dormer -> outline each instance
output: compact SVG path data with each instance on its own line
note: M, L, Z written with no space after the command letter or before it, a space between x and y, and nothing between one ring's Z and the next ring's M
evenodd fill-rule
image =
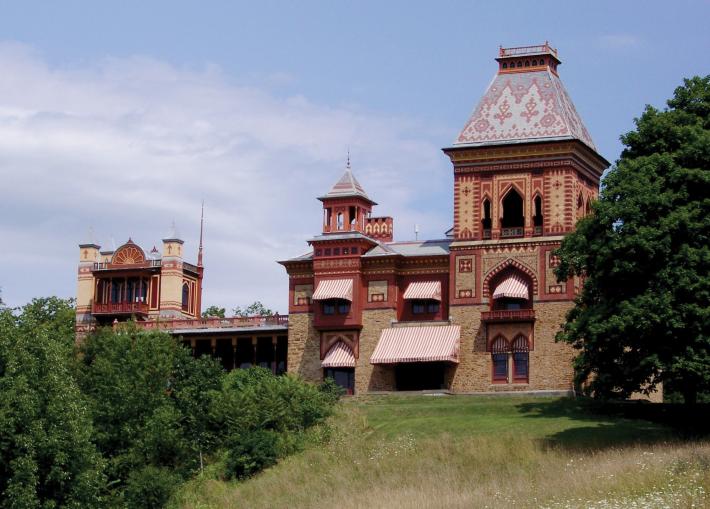
M353 174L348 160L345 173L331 189L327 194L318 198L323 204L323 233L359 232L364 234L366 225L371 214L372 208L376 203L369 198L363 188Z

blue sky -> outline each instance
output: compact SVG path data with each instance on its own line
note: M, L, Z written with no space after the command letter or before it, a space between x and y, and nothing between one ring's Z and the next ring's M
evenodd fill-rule
M451 225L451 167L439 149L450 144L494 75L497 47L536 44L549 39L564 61L559 73L603 156L613 162L620 153L619 134L630 129L646 103L662 106L683 77L710 72L709 2L694 2L236 2L0 2L0 203L0 285L5 302L17 306L38 295L73 296L78 243L87 240L89 226L102 246L120 245L129 236L148 249L157 244L175 219L190 251L195 249L200 200L207 202L205 303L231 307L258 299L285 312L287 277L274 261L303 253L306 238L320 229L319 196L341 175L347 146L351 148L355 174L379 205L379 213L395 215L396 238L410 239L417 223L424 237L438 237Z

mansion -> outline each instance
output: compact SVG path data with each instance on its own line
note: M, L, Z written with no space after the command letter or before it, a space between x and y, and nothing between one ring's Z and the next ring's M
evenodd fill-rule
M80 245L77 329L118 322L133 316L142 327L165 329L189 342L196 353L212 353L227 369L258 365L292 373L314 382L330 376L351 393L403 390L445 390L455 393L482 393L502 391L544 391L567 392L573 390L573 348L554 340L581 286L577 278L559 283L554 274L556 249L597 197L600 177L609 164L599 153L558 76L558 52L546 43L535 47L499 48L496 75L454 142L443 150L453 166L453 227L441 239L394 242L394 218L374 216L375 202L357 180L348 162L342 177L320 199L323 209L322 230L308 239L309 253L280 262L288 274L289 317L238 319L200 318L202 274L201 246L196 266L182 260L182 240L167 237L160 252L155 249L148 254L130 241L113 252L103 252L94 244Z

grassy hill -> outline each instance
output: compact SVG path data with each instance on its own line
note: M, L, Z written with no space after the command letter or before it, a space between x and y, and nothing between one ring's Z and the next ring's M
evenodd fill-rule
M241 483L210 479L209 472L185 485L173 502L176 508L292 507L385 508L436 507L448 508L497 507L603 508L614 507L710 507L710 442L678 439L670 428L641 419L631 419L605 412L593 403L562 398L407 396L380 396L346 400L328 427L315 431L312 443L303 452L286 459L255 478Z

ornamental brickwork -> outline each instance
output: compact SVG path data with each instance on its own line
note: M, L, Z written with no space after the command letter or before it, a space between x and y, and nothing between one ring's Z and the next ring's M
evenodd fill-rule
M373 203L353 174L348 160L345 174L321 200L324 208L323 232L310 240L311 254L283 262L290 279L289 370L313 381L329 375L354 393L420 389L443 389L458 393L514 391L572 391L574 350L567 344L555 343L555 336L580 289L580 279L558 282L553 271L558 261L554 254L563 238L590 209L590 204L598 195L599 179L609 163L598 153L558 75L558 51L547 45L501 49L498 58L498 73L454 143L443 150L453 165L453 227L443 240L393 242L393 218L371 218ZM320 363L331 347L345 337L354 358L324 369ZM458 339L430 332L443 325L455 326L444 330L459 334ZM387 350L377 348L387 329ZM339 294L337 288L353 289Z

